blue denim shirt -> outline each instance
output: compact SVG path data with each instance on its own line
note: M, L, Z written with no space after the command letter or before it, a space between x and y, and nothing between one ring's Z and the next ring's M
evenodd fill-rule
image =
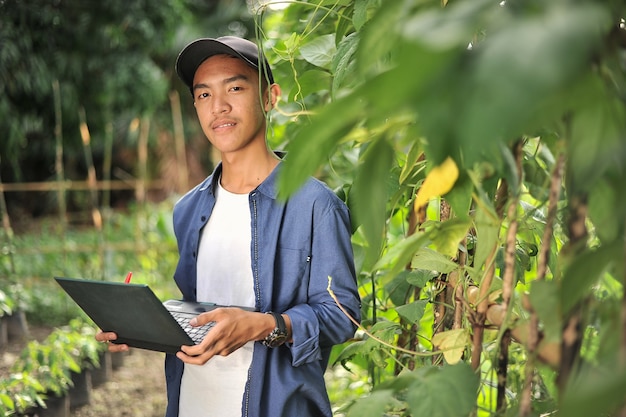
M250 250L257 310L263 312L272 311L287 314L292 322L293 342L272 349L255 342L252 362L242 403L242 417L308 417L331 416L332 413L323 377L333 345L342 343L354 335L356 327L342 312L328 292L329 277L332 277L331 288L341 304L355 320L360 320L360 299L358 295L351 242L351 229L348 210L344 203L323 183L311 177L286 203L277 199L276 180L280 164L269 177L249 194L252 237ZM196 300L196 263L201 230L206 225L215 203L214 189L221 170L219 165L212 175L184 196L174 207L174 230L178 242L180 259L173 277L186 300ZM178 416L180 386L184 367L182 362L173 355L167 355L165 363L168 403L166 417Z

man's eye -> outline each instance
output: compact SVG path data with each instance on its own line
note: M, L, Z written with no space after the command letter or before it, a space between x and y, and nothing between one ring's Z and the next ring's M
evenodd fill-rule
M237 86L235 87L231 87L231 91L241 91L242 89L243 88Z
M210 94L206 92L205 92L198 94L198 98L206 98L210 96Z

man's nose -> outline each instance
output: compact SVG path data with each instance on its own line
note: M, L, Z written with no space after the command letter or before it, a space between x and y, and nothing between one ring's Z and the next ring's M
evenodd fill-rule
M230 107L227 101L223 96L219 95L215 95L213 98L211 105L211 110L212 114L219 114L227 112L230 108Z

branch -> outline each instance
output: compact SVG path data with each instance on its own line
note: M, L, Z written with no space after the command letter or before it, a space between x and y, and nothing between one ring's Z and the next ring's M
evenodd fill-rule
M426 357L437 355L443 353L443 350L425 353L426 352L419 352L407 349L397 346L391 344L379 338L371 333L366 329L346 311L339 301L331 287L332 277L328 276L328 283L327 290L331 297L339 308L343 313L352 323L356 325L359 330L363 331L366 335L384 346L412 355Z
M548 210L545 227L538 255L537 275L536 280L544 280L546 274L557 211L558 201L561 187L565 157L564 153L560 153L557 158L556 164L552 173L549 193ZM535 311L530 309L530 320L528 332L528 356L525 368L525 379L520 402L520 415L523 417L530 416L532 409L532 382L534 374L535 360L538 345L540 340L539 321L538 317Z

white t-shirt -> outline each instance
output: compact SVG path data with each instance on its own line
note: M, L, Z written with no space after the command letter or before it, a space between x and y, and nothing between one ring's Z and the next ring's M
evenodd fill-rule
M221 183L216 191L216 203L210 218L201 235L198 252L197 269L197 300L224 305L232 305L248 307L255 307L255 298L250 256L251 234L251 221L248 194L233 194L222 188ZM240 417L242 401L253 352L254 342L249 342L241 348L227 356L215 356L202 366L185 364L180 393L179 417Z

